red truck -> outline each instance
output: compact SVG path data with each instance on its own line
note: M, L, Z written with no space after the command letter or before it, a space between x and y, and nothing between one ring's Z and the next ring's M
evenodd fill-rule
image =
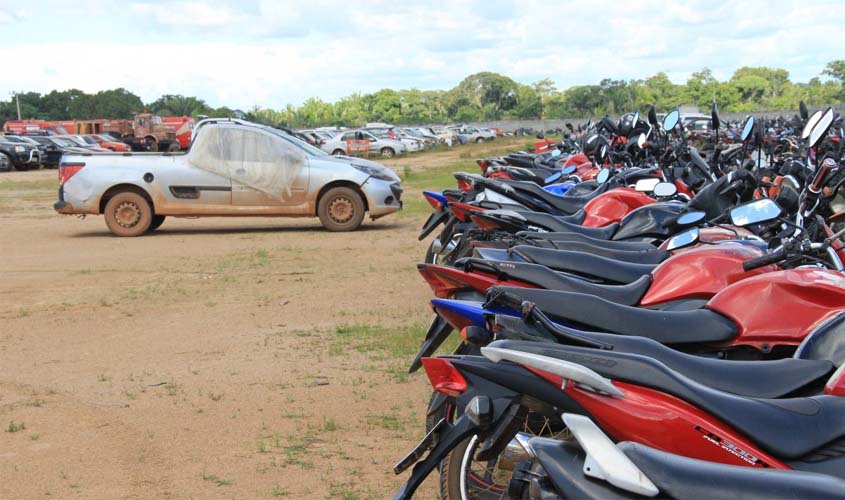
M190 144L195 122L190 116L180 116L178 117L162 117L162 122L166 125L173 127L181 149L186 150Z
M186 118L189 122L189 128L186 136L177 139L176 127L165 123L161 117L148 113L142 113L134 116L132 120L122 119L109 120L105 119L56 121L32 120L14 120L4 123L4 130L8 133L32 133L40 131L53 133L58 135L75 134L98 134L107 133L122 140L129 145L136 151L174 151L185 147L189 144L193 121L188 117L176 117L182 122Z

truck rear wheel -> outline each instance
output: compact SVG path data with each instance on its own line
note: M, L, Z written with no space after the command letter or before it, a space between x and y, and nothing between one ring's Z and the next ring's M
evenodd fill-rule
M153 210L149 202L140 194L133 192L121 192L112 197L105 206L104 213L106 224L110 231L117 236L126 237L132 237L139 236L148 231L151 226L153 217Z

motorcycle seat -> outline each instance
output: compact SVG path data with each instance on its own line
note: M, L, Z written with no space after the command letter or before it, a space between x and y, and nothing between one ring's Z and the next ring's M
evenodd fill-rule
M754 442L762 449L780 459L797 459L845 436L845 398L836 396L820 396L778 399L757 398L737 395L711 388L667 367L664 363L649 357L633 354L593 350L588 351L596 360L587 367L607 377L658 390L683 400L721 420ZM599 364L599 355L606 361L611 358L614 365ZM583 360L579 358L577 362L581 364Z
M538 226L550 231L561 232L565 231L579 233L594 238L602 240L608 240L613 236L618 228L618 223L613 223L607 226L598 228L581 226L580 222L576 222L577 214L570 216L557 216L542 212L522 211L517 211L517 213L523 217L528 225Z
M845 481L828 475L801 471L789 471L729 465L694 459L664 452L638 443L624 442L616 445L660 490L668 498L710 498L719 497L713 487L718 484L718 491L728 492L732 498L741 498L747 500L759 500L813 498L841 498L845 489Z
M658 264L667 259L671 254L667 251L653 247L648 250L627 250L608 248L602 245L594 245L584 242L572 241L570 242L556 242L555 247L559 250L571 251L591 254L623 262L638 264Z
M781 398L809 387L820 388L835 369L834 363L826 360L803 360L790 358L768 361L732 361L692 355L674 350L650 339L639 337L629 337L593 332L578 332L579 335L612 345L612 351L570 345L511 340L497 341L494 346L527 352L565 360L573 360L610 378L628 381L627 375L630 368L625 365L624 357L620 362L619 353L639 355L659 361L668 368L710 388L739 395L764 398ZM622 369L613 369L618 361Z
M650 275L657 265L625 262L606 257L582 252L552 249L522 245L517 245L508 250L528 262L542 265L554 270L571 273L618 284L626 284L634 282L643 276Z
M579 293L501 286L495 286L488 289L487 300L494 301L503 291L508 295L503 299L509 306L518 308L523 301L529 301L550 317L561 320L578 328L595 329L620 335L639 336L652 339L663 344L714 343L729 341L737 336L737 329L733 321L711 310L701 309L678 311L656 310L617 304L596 296Z
M591 192L581 196L558 196L544 189L536 183L521 181L509 181L508 184L515 189L529 194L541 200L564 213L569 214L575 213L591 200L608 189L606 184L601 185Z
M473 268L483 272L489 272L495 274L504 280L512 280L521 281L544 289L596 295L612 302L627 305L636 305L648 290L651 283L651 275L645 275L629 284L623 285L606 285L593 283L582 279L553 271L543 265L511 261L505 262L472 258L467 258L456 261L455 266L469 271Z
M515 235L519 237L539 242L551 242L554 244L570 242L579 242L588 244L594 246L599 246L603 248L624 250L631 251L643 251L652 250L657 247L647 242L631 241L622 241L599 239L571 231L542 233L526 231L522 231Z

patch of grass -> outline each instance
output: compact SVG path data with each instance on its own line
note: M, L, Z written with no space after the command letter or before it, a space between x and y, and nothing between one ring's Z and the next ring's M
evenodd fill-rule
M325 419L323 423L322 430L326 432L332 432L337 430L340 428L338 424L332 419Z
M425 327L418 325L402 328L388 328L377 326L353 325L351 326L338 326L335 330L335 335L330 344L330 354L339 355L351 349L364 353L376 353L388 358L406 359L416 354L425 332Z
M306 469L309 469L313 467L312 463L306 460L306 458L309 453L309 448L312 443L314 438L310 436L303 437L296 437L287 445L282 448L285 456L284 460L286 465L297 465Z
M234 482L230 479L221 478L214 474L208 474L204 469L202 473L202 478L204 481L208 481L216 484L218 487L231 485Z
M271 491L271 496L275 498L285 498L289 496L290 494L287 490L277 485Z
M56 178L48 178L48 179L29 181L9 181L0 183L0 191L27 191L50 190L55 190L58 186L58 182Z
M22 421L17 423L11 419L6 429L6 433L15 433L26 429L26 424Z
M217 393L209 392L209 397L211 400L216 402L221 400L224 396L224 393Z
M415 171L408 177L405 183L408 187L419 189L432 190L441 190L449 188L456 188L457 182L453 174L462 171L472 173L481 173L475 161L461 161L444 166Z

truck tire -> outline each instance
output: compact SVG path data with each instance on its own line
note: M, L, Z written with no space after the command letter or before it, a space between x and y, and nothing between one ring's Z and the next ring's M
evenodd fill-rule
M356 230L363 221L365 208L361 195L353 189L348 187L335 187L326 192L320 199L318 207L318 216L323 226L328 230L334 232L342 232Z
M380 154L381 152L381 157L386 158L391 158L395 156L395 152L392 148L388 147L385 147L381 149Z
M152 152L158 152L159 149L157 141L153 139L149 139L145 142L147 142L147 146L149 151Z
M484 139L482 137L478 137L480 138L477 138L475 142L479 144L484 142Z
M149 202L140 194L130 191L124 191L113 196L106 205L103 213L107 227L114 235L124 237L133 237L142 235L148 231L151 226L153 217L153 209Z

